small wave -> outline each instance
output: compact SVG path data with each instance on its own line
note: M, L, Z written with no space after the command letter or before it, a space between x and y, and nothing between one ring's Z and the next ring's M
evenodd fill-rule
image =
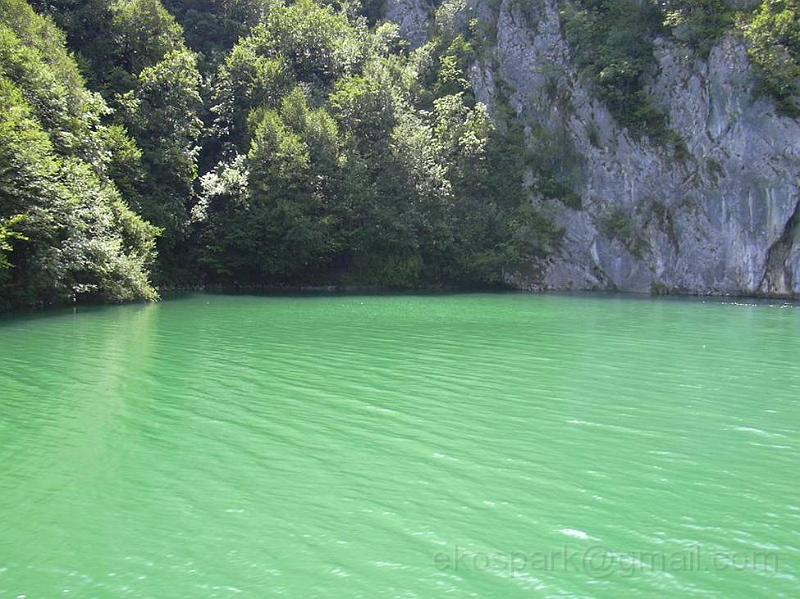
M565 528L559 530L560 533L566 536L583 540L587 540L593 538L585 532L577 529Z

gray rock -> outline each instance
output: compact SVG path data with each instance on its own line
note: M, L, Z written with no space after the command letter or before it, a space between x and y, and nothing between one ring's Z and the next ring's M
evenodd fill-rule
M470 75L477 99L493 109L499 81L510 94L509 103L526 124L565 138L581 161L574 189L583 197L580 211L555 201L534 197L530 200L565 229L559 253L534 265L525 273L508 273L509 280L519 287L533 289L604 289L639 292L666 292L706 294L800 295L800 122L778 115L772 102L756 93L756 81L742 41L732 33L722 39L704 61L674 40L657 40L655 54L659 70L648 91L669 116L669 125L685 142L684 153L630 135L579 79L561 30L557 0L533 0L533 5L502 0L498 12L490 12L488 0L472 0L469 9L496 28L496 44L471 68ZM420 9L410 8L405 23L422 18Z
M434 9L433 4L427 0L387 0L385 19L397 23L401 36L408 40L412 50L424 44L429 37Z

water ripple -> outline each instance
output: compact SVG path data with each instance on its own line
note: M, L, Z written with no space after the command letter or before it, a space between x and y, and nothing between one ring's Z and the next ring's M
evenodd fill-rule
M194 296L153 305L67 311L0 321L0 596L153 596L464 597L795 596L800 583L800 507L795 499L800 430L800 312L759 303L510 295L291 298Z

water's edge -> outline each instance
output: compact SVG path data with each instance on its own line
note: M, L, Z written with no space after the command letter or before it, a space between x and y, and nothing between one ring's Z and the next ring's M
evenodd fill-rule
M776 301L794 305L800 304L800 298L793 294L766 294L762 293L740 294L685 292L655 293L599 289L585 290L563 289L525 289L514 287L488 287L427 286L405 289L374 285L295 285L261 284L240 285L199 284L191 285L160 286L156 288L162 301L195 293L203 293L228 295L301 296L336 295L440 295L481 293L518 294L538 296L591 297L605 297L639 299L682 299L772 302ZM31 306L18 306L5 310L0 310L0 318L12 318L17 315L33 314L73 307L129 305L154 303L141 300L122 302L110 302L88 296L67 301Z

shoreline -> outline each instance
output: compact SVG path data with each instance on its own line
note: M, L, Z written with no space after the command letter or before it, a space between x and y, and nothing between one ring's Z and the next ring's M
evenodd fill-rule
M156 286L160 297L157 301L137 300L113 302L83 298L32 306L17 306L0 311L0 319L18 316L40 314L63 309L115 306L157 303L187 294L200 293L223 295L303 296L368 295L380 296L391 295L453 295L482 293L489 294L510 294L577 298L584 297L602 297L619 299L644 300L658 299L667 300L727 301L738 303L742 301L757 302L780 302L793 305L800 305L800 296L788 295L701 293L686 292L674 293L660 293L598 289L525 289L510 287L422 287L407 289L392 288L373 285L199 285Z
M800 295L792 294L734 293L695 292L691 291L656 292L604 289L534 289L509 286L484 287L427 286L411 288L395 288L376 285L280 285L264 284L242 285L200 285L156 286L157 293L166 295L190 292L231 294L255 292L261 294L377 294L381 295L394 294L400 295L421 294L510 293L533 295L556 295L571 296L602 295L645 298L683 298L777 300L793 302L800 302Z

